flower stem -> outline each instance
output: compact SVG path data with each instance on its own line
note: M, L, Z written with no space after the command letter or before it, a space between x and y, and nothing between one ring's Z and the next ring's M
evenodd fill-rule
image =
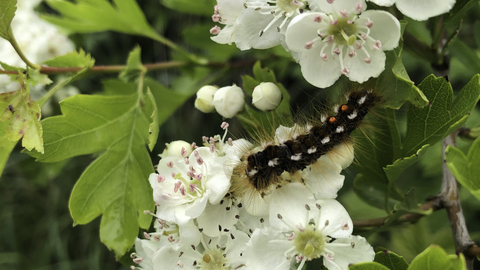
M74 77L70 77L59 82L51 89L39 100L37 101L40 107L44 107L42 106L57 92L69 83L73 78Z

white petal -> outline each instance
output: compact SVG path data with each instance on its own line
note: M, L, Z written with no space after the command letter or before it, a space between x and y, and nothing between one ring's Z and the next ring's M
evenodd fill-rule
M427 19L447 12L451 10L456 1L454 0L424 0L420 1L416 0L397 0L396 3L397 8L404 14L409 17L416 20L422 21Z
M300 58L300 62L302 74L307 81L311 84L320 88L325 88L330 86L334 84L338 79L341 75L341 67L339 59L338 61L338 56L330 54L331 49L332 45L330 45L324 50L328 55L328 59L326 62L322 60L320 56L321 46L313 46L310 50L306 50L301 53Z
M234 239L229 238L227 259L230 264L232 269L236 269L235 267L246 263L246 256L244 256L248 246L247 245L250 239L246 233L236 230L231 231L231 233L234 237Z
M176 265L180 261L184 266L188 266L192 265L196 257L199 261L201 258L198 254L194 253L190 247L182 249L177 249L178 246L172 244L164 247L157 251L153 259L154 270L171 270L182 269ZM184 255L179 256L182 251Z
M218 35L214 36L211 37L211 39L217 43L222 44L232 44L232 41L233 43L235 39L235 35L236 25L228 25L223 28L222 29Z
M355 81L359 83L363 83L372 77L378 77L385 68L385 64L386 56L382 50L378 50L372 49L373 43L374 42L368 41L363 45L370 55L371 62L367 64L364 60L367 56L361 49L356 51L356 56L352 57L346 56L344 60L345 66L349 68L349 74L346 75L351 81Z
M218 9L222 20L222 23L229 24L233 24L241 14L244 8L244 0L217 0Z
M259 35L273 19L273 15L263 15L251 8L243 9L242 15L238 18L238 26L236 32L236 37L235 42L238 48L242 50L247 50L251 48L260 49L267 49L279 45L281 41L281 33L278 32L276 28L282 23L283 18L281 18L274 23L261 37Z
M276 190L276 192L272 195L270 207L270 225L275 228L285 231L290 231L295 228L286 226L278 217L279 213L285 222L291 226L301 225L306 228L307 218L307 213L306 204L312 209L315 207L315 203L313 195L305 186L299 183L291 183Z
M392 6L395 2L397 0L369 0L369 1L381 6Z
M360 236L351 236L347 238L340 238L336 240L330 244L326 243L326 248L330 250L335 253L333 260L342 269L348 269L349 264L364 262L370 262L374 260L375 254L374 250L366 240L366 239ZM325 266L329 269L338 269L331 261L324 257L324 262ZM335 246L336 243L340 243L349 244L346 246ZM355 247L350 246L353 241Z
M337 197L338 190L343 186L344 180L344 176L340 174L341 168L337 165L333 163L329 156L324 155L314 164L302 171L302 178L304 179L306 187L314 194L316 199L333 199Z
M161 219L170 222L176 222L175 211L175 207L174 207L167 205L159 205L161 206L157 206L156 216Z
M332 163L338 166L342 169L344 169L348 167L353 161L354 157L354 153L353 144L348 142L347 142L335 146L332 150L327 153L328 158L332 161Z
M265 269L288 270L290 266L290 261L283 255L289 248L293 247L294 243L285 239L285 238L281 232L270 228L264 228L266 229L255 230L251 237L251 245L247 252L247 265L252 269ZM274 242L270 242L273 240L278 240Z
M398 19L388 12L375 10L368 10L361 14L360 18L358 21L358 23L362 24L366 22L366 17L373 21L373 25L370 29L370 36L376 40L380 40L382 44L382 50L385 51L391 50L397 47L400 39L401 31L401 27Z
M192 245L197 246L200 242L201 234L198 228L194 223L193 220L189 220L189 222L183 225L179 225L180 244L187 246L191 246Z
M262 198L260 194L256 191L250 190L245 193L241 199L241 203L242 203L244 208L250 215L257 216L263 216L268 215L270 206L270 199L271 195L269 194L266 195Z
M321 206L320 213L320 217L318 223L321 226L328 221L328 225L324 230L325 234L336 238L349 237L353 230L353 224L351 219L346 210L338 201L330 199L331 200L319 200L315 202Z
M321 11L327 13L333 13L338 14L340 10L345 10L348 14L353 13L358 14L358 13L355 8L356 4L360 2L363 6L363 11L365 10L367 6L364 0L336 0L331 4L328 3L327 0L314 0L316 1L311 1L310 6L312 10Z
M228 191L230 187L230 178L225 175L224 164L225 158L221 157L215 158L214 162L208 163L208 179L206 183L205 182L205 187L210 191L210 195L209 202L212 204L217 204L225 195Z
M251 234L256 228L260 228L269 227L269 224L268 211L266 215L262 216L253 216L248 213L245 208L246 207L243 207L239 209L240 223L237 223L237 228L249 234Z
M209 191L207 190L203 195L201 198L197 198L196 200L191 203L186 205L185 211L185 215L191 218L196 218L202 214L205 209L207 203L210 195Z
M326 23L320 23L314 22L315 16L320 16L324 17L327 16L323 13L317 12L312 13L306 13L296 16L290 23L287 28L285 35L286 43L289 49L298 52L306 50L305 48L305 44L313 39L318 37L317 30Z
M205 211L197 218L198 226L203 229L203 233L211 237L216 237L220 235L219 228L232 230L237 220L235 217L238 213L238 209L232 206L231 200L227 199L223 204L210 205L212 204L207 205ZM229 210L225 209L229 206Z

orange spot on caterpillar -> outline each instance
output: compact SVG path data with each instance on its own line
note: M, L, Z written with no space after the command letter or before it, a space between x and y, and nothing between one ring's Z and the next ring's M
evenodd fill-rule
M329 121L329 123L333 124L336 120L336 118L334 117L330 117L328 121Z
M343 111L346 111L348 108L349 107L345 104L341 106L341 110Z

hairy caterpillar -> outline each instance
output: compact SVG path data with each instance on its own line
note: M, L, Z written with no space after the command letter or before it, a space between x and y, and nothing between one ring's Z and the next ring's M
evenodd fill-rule
M303 182L298 173L309 166L314 167L318 159L332 151L336 147L342 144L351 142L350 134L360 125L367 114L380 100L380 96L369 89L363 89L349 93L344 104L335 106L331 115L322 117L318 124L308 124L303 127L297 126L292 128L289 136L281 136L270 142L265 142L259 147L252 146L242 150L241 156L234 166L232 181L232 194L236 197L252 197L249 199L256 199L252 194L259 195L262 199L270 190L280 186L285 179L285 172L289 174L288 178L294 178Z

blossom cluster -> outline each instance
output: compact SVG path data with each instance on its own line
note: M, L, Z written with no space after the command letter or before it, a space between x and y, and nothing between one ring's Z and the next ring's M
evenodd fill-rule
M335 200L338 191L343 185L344 177L340 172L353 161L353 147L347 143L339 145L312 165L294 175L285 172L282 176L284 180L281 185L276 185L265 194L251 192L239 192L232 184L232 178L236 177L238 163L246 149L252 149L253 145L244 139L234 140L226 138L228 123L222 123L226 134L203 138L204 146L178 141L168 144L157 167L157 172L149 176L157 211L151 214L155 216L155 232L144 234L145 239L137 239L135 243L136 252L131 255L135 264L131 269L286 269L302 269L306 262L322 257L325 268L346 270L350 264L374 260L374 251L363 237L352 235L353 227L352 220L343 206ZM281 126L276 130L275 141L282 141L302 129L298 127L289 128Z
M387 12L378 10L366 10L367 5L365 0L217 0L212 19L224 27L214 26L209 32L215 36L211 39L220 44L235 44L240 50L257 49L265 49L281 45L299 62L303 76L312 85L322 88L330 86L343 74L353 81L361 83L365 82L372 77L378 77L385 68L385 51L391 50L398 46L400 35L400 23L393 15ZM379 5L390 6L396 2L396 6L408 16L420 20L425 20L430 17L446 12L452 8L456 0L431 0L427 1L407 0L369 0Z

